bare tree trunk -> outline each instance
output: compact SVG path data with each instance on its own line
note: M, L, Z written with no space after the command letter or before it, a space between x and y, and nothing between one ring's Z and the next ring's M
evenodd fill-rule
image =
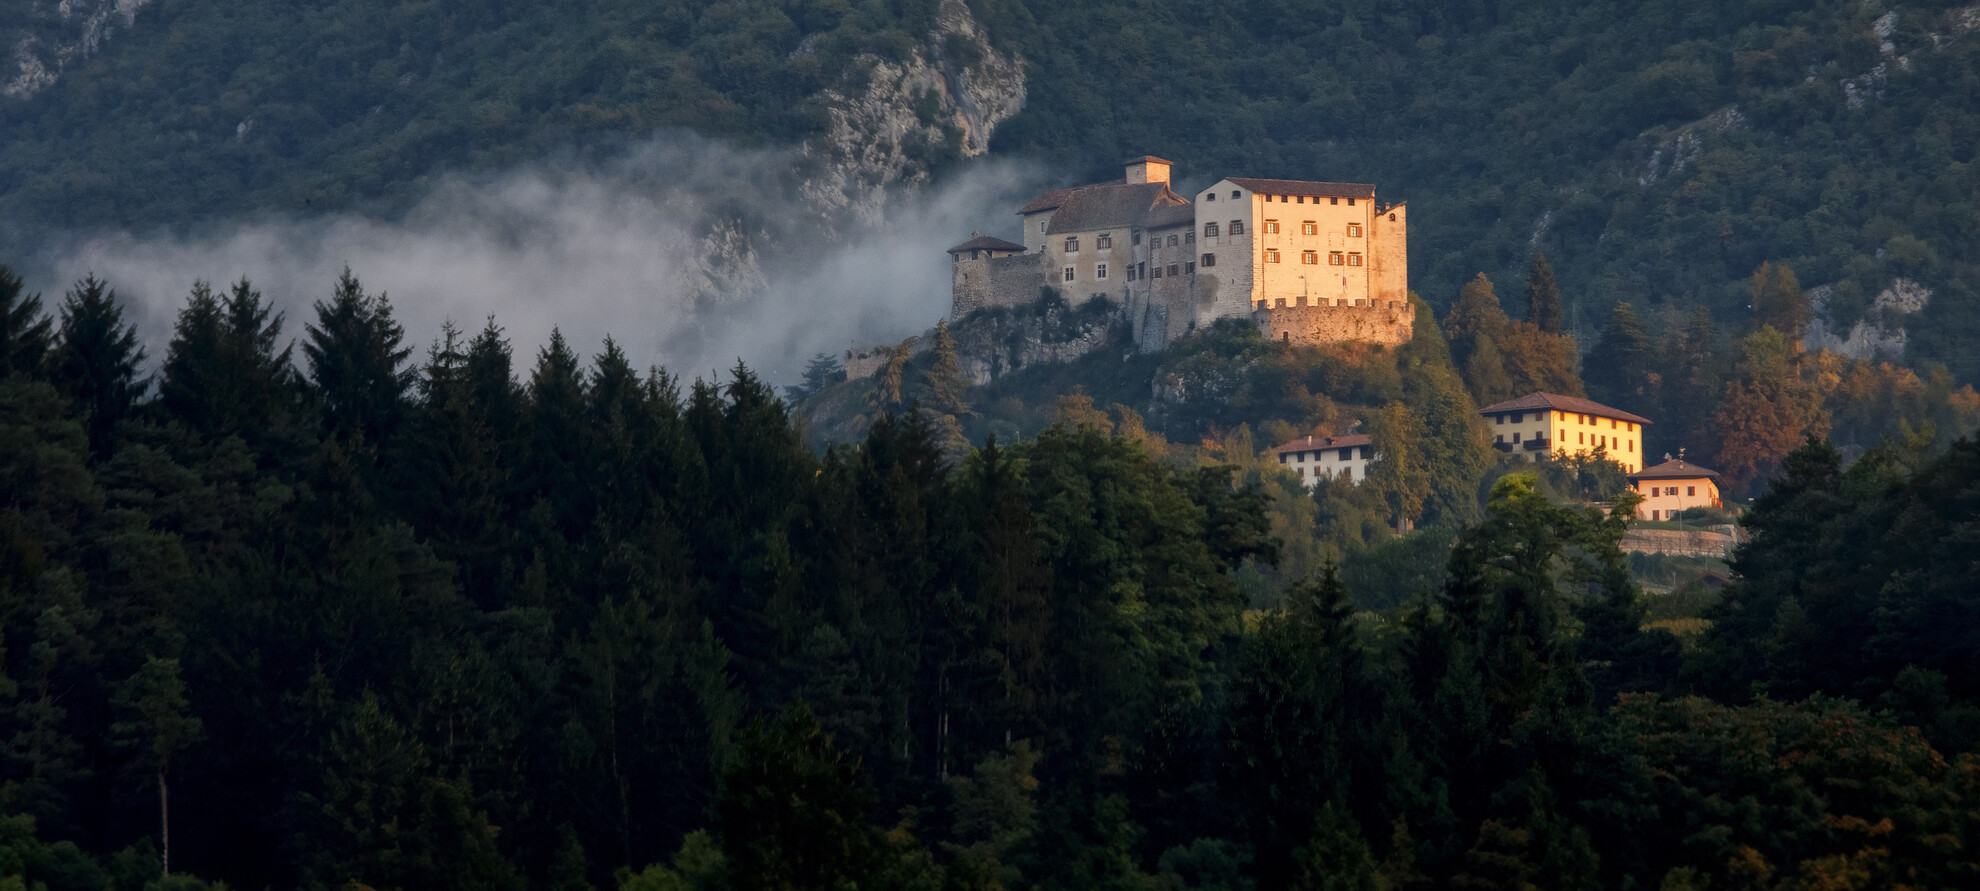
M170 876L170 843L168 797L165 769L162 765L157 775L160 808L161 830L161 857L162 875Z

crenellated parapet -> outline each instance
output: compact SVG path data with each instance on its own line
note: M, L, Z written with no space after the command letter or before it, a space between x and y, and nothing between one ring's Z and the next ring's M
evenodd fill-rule
M1366 342L1397 346L1409 342L1413 335L1415 311L1406 300L1356 299L1328 300L1324 298L1293 297L1256 300L1252 316L1266 339L1309 346L1348 342Z

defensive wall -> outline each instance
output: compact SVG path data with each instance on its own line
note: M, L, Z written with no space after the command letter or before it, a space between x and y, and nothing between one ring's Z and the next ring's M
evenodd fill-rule
M1396 346L1409 342L1413 336L1414 308L1405 300L1375 300L1353 299L1328 302L1321 298L1292 297L1258 301L1252 315L1265 338L1301 345L1321 345L1352 341L1370 342Z

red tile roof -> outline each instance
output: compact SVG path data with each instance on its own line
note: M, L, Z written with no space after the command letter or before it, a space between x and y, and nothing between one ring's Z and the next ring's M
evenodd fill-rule
M1308 436L1277 447L1274 453L1284 454L1318 450L1364 446L1372 446L1372 436L1365 434L1346 434L1337 436Z
M1506 412L1549 410L1597 415L1601 417L1647 424L1653 423L1648 419L1583 398L1536 392L1519 398L1498 403L1480 409L1481 414L1489 415Z

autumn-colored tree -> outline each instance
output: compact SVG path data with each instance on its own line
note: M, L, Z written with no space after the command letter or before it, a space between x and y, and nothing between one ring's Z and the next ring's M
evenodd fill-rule
M1808 436L1825 436L1831 421L1814 382L1804 377L1800 347L1770 325L1741 341L1733 379L1728 381L1711 422L1721 439L1716 457L1717 468L1732 484L1733 491L1740 491L1772 474L1782 459Z

